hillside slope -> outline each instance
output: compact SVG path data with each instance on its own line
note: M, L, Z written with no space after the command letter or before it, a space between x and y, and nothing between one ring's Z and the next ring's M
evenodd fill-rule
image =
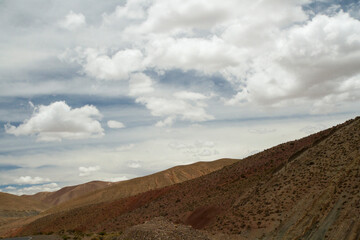
M87 194L94 191L108 187L113 183L109 182L97 181L94 181L90 182L73 186L64 187L57 191L53 192L40 192L36 194L32 195L24 195L20 197L33 200L38 201L39 201L50 206L55 206L60 204L71 200Z
M41 211L47 208L48 206L38 201L27 199L22 198L22 197L6 193L0 192L0 212L9 211L15 212L18 211Z
M222 168L230 164L237 162L239 160L233 159L219 159L219 160L208 162L199 162L187 165L177 166L157 173L142 177L132 179L115 183L108 187L84 195L76 199L67 202L49 210L48 212L52 213L97 203L113 201L122 198L131 196L151 190L179 183L202 176Z
M119 200L86 206L46 216L24 227L19 233L27 234L39 231L59 231L65 229L76 229L82 231L118 231L160 216L165 217L172 222L188 224L198 229L204 229L213 233L234 234L242 239L252 239L262 237L266 239L359 239L360 231L360 197L359 193L360 176L359 172L360 160L360 119L358 118L337 126L295 141L282 144L247 158L202 177L167 187L150 191Z

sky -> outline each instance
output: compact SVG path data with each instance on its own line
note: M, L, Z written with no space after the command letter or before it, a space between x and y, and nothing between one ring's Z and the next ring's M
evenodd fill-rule
M281 143L300 138L340 123L359 115L360 91L360 2L353 0L221 0L106 0L62 0L0 0L0 191L19 195L47 191L54 191L65 186L79 184L93 180L120 181L153 173L173 166L228 157L240 159Z

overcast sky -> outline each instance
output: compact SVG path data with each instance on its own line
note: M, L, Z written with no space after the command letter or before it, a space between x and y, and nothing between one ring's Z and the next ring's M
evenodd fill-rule
M18 194L28 194L40 191L51 191L67 185L72 185L94 180L118 181L148 174L177 165L226 157L242 158L280 143L306 136L359 115L360 91L360 4L355 0L221 0L130 0L126 1L70 0L0 0L0 191Z

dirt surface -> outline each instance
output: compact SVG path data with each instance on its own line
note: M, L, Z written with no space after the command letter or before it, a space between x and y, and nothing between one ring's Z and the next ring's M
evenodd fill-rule
M119 236L118 240L125 240L129 239L138 240L166 240L170 239L175 240L186 240L190 239L197 240L211 240L205 234L188 226L181 225L172 223L168 221L164 218L156 218L141 225L134 226L125 231L124 235L120 237Z

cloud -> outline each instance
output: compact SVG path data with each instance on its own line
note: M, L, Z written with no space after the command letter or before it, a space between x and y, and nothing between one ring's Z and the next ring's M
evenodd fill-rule
M128 0L125 5L121 6L117 6L114 12L110 14L103 14L103 23L109 25L116 23L124 22L124 19L131 20L138 20L145 19L146 15L146 8L148 8L152 1L150 0Z
M130 79L129 86L129 95L132 96L142 96L142 95L150 93L154 91L152 79L146 75L142 73L138 73L136 74L132 74Z
M205 108L204 110L204 105L200 103L192 102L185 101L181 99L172 98L154 97L140 97L136 99L136 102L143 104L150 110L152 115L162 117L167 117L166 121L162 121L157 124L159 126L165 126L171 124L173 121L173 119L178 117L186 121L196 122L200 122L210 120L212 120L214 117L206 113Z
M138 161L131 161L133 162L128 162L127 166L130 168L140 168L141 166L140 162Z
M205 110L206 104L202 101L208 98L201 93L186 91L176 92L171 95L167 92L155 91L153 87L153 80L148 76L144 74L136 74L131 77L129 88L130 88L130 96L136 97L135 101L146 106L146 108L150 110L153 116L166 118L155 123L157 127L167 127L172 125L178 117L179 118L186 121L199 122L205 121L213 119L213 116L207 114Z
M317 124L313 125L309 125L304 127L300 129L300 131L305 133L308 134L312 134L323 130L327 128L326 127L324 124Z
M118 121L113 120L109 120L107 123L108 127L111 128L119 129L120 128L124 128L125 126L124 124Z
M94 172L98 172L96 171L100 170L100 166L91 166L87 167L79 167L79 176L82 177L91 175Z
M276 129L270 128L251 128L253 129L249 129L250 134L251 133L260 134L266 134L271 133L276 131Z
M123 177L116 177L108 178L104 178L103 181L116 182L129 180L129 178L125 176L121 176Z
M65 29L70 30L72 31L77 29L86 25L86 21L85 16L81 13L75 13L72 11L70 11L65 17L63 20L59 21L59 26Z
M75 62L79 64L83 67L83 72L87 75L98 79L105 80L128 80L131 73L142 70L144 69L143 62L143 56L142 52L138 49L126 49L120 50L112 54L103 49L87 48L84 49L80 47L73 50L68 49L62 53L59 57L62 61L71 63Z
M275 104L291 100L307 100L313 102L313 111L322 112L327 109L330 113L337 102L353 101L360 99L359 91L360 87L360 21L351 17L347 13L341 12L333 16L318 15L303 25L297 25L282 33L276 44L275 52L269 52L268 57L263 56L255 60L252 71L241 94L234 98L229 102L240 101L247 101L264 105Z
M21 184L38 184L51 181L51 180L47 178L37 177L26 176L22 176L17 179L15 179L15 182Z
M124 151L128 151L134 148L135 146L135 144L126 144L128 145L123 145L119 147L116 148L116 151L122 152Z
M174 93L174 95L176 98L188 100L195 100L193 101L199 100L203 100L208 98L204 95L200 93L194 92L184 91L180 91L182 92L178 92Z
M198 140L194 142L189 144L190 143L186 143L170 142L168 146L172 149L178 150L183 152L184 153L192 155L193 157L197 159L202 157L206 157L218 155L219 151L215 148L216 144L214 142L210 141L204 141Z
M7 188L6 191L7 192L11 194L19 195L23 195L25 194L29 195L34 194L40 192L51 192L56 191L60 189L59 185L56 183L46 183L48 184L33 185L35 186L25 187L21 187L17 186L10 189Z
M60 141L63 139L81 139L99 137L104 135L104 131L100 123L96 118L101 118L101 114L95 106L90 105L86 105L82 107L73 109L63 101L58 101L47 106L41 105L35 108L31 118L26 120L17 127L10 124L5 124L5 129L6 133L16 135L14 136L29 135L36 135L38 141Z
M237 1L227 1L223 2L211 1L206 1L176 0L170 1L158 0L148 9L148 19L136 30L142 32L158 32L179 31L190 30L193 28L208 28L225 19L229 17L229 10L231 11Z
M227 68L237 66L243 60L238 57L242 55L241 51L237 48L228 44L218 37L215 36L210 39L196 38L174 38L170 37L164 38L155 38L150 40L146 46L146 57L145 61L147 66L162 70L180 69L185 71L196 70L205 74L213 74L217 72L222 71Z

